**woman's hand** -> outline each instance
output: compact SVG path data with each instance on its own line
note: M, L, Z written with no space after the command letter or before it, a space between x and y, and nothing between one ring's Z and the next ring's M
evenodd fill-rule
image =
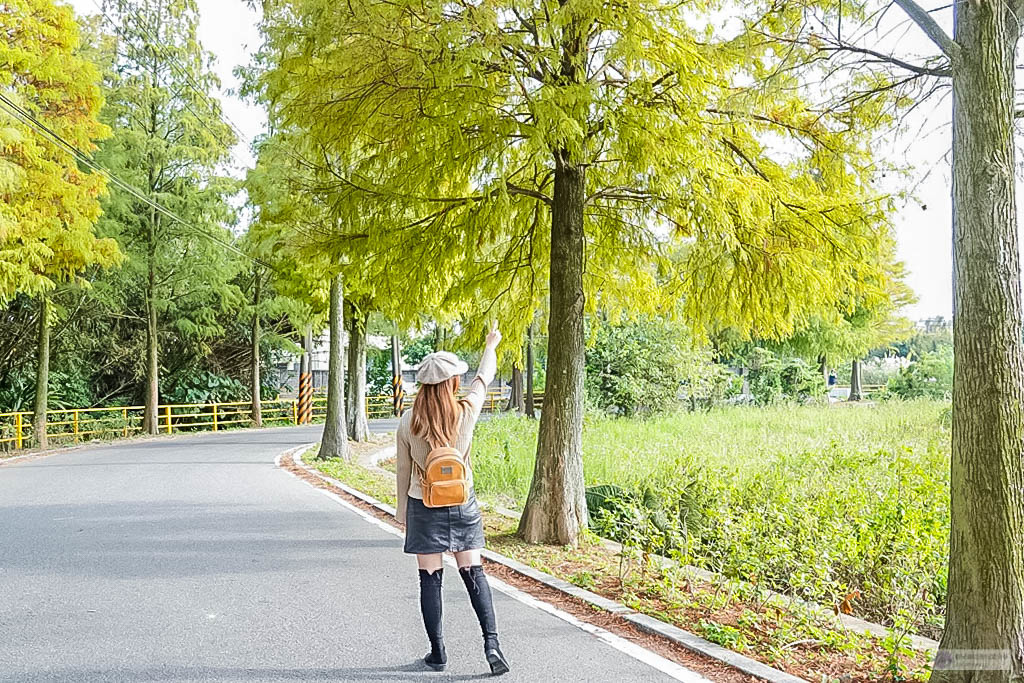
M502 336L498 328L498 324L496 320L494 320L490 330L486 338L486 347L490 349L496 349L502 338Z

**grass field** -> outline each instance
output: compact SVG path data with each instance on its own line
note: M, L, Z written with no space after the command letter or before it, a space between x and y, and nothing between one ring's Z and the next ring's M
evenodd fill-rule
M935 636L940 632L946 585L948 511L949 403L932 401L892 402L871 405L791 406L761 409L745 407L719 409L708 413L683 413L644 421L588 417L584 431L584 466L587 485L616 484L636 492L638 499L660 500L672 523L679 560L815 601L847 608L858 616ZM477 488L482 498L513 507L521 506L530 484L536 440L536 422L504 416L479 424L472 455ZM605 523L605 531L643 545L644 525Z

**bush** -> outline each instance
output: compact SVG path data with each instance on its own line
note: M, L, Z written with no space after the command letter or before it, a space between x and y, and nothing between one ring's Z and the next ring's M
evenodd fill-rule
M686 398L692 411L699 407L708 408L738 389L737 377L726 368L716 362L712 349L694 349L686 328L662 319L642 318L627 323L615 324L602 320L594 331L593 342L586 355L587 394L590 404L602 410L623 416L650 415L667 412L678 406L680 400Z
M252 398L249 387L236 379L200 369L187 369L170 376L162 388L163 400L175 404L194 404L243 401Z
M823 395L826 390L824 379L819 371L800 358L781 358L765 348L755 348L747 356L749 371L748 378L750 389L756 403L760 405L770 405L786 400L805 401Z
M593 345L586 352L587 391L591 402L599 408L624 416L665 412L677 400L682 378L680 373L681 357L679 341L667 324L662 321L643 318L633 322L617 325L602 320L595 330Z
M402 354L405 361L410 365L414 366L419 364L423 358L434 351L434 338L431 334L412 341L405 344L402 349Z
M918 401L883 403L857 410L838 410L818 405L717 408L708 413L682 413L633 421L587 414L583 436L587 499L594 529L629 546L633 552L666 552L682 561L832 606L857 590L854 614L887 624L909 613L917 632L934 637L941 629L946 588L949 523L949 459L948 402ZM537 433L536 421L506 416L478 424L474 445L474 477L480 497L514 507L525 501L533 471Z
M391 366L391 350L367 349L367 394L372 395L390 395L392 391L392 382L393 378Z
M925 398L938 399L948 399L952 394L953 371L953 353L951 347L945 347L937 351L924 354L905 368L896 376L890 379L886 388L888 393L903 399Z

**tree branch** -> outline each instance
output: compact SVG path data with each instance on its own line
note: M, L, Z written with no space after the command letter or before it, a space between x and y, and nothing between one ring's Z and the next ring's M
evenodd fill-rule
M932 67L916 65L899 59L891 55L887 55L870 49L857 47L852 45L844 44L838 44L833 48L828 48L838 51L843 51L866 55L874 57L883 62L889 63L906 70L922 75L941 77L948 77L952 75L951 69L947 66L937 67Z
M958 43L954 42L932 17L929 12L912 0L894 0L904 11L941 50L952 61L959 57L960 47Z

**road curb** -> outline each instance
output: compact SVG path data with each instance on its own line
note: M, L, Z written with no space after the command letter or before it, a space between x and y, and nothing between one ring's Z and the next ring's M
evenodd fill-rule
M481 555L488 560L502 565L545 586L580 600L595 608L620 616L645 631L665 638L697 654L720 662L752 676L773 683L808 683L807 681L720 646L696 635L641 613L620 603L582 588L493 551L484 549ZM302 446L288 451L283 455L291 455L293 461L306 472L332 485L393 518L396 512L394 508L317 470L304 462L302 455L310 446Z

